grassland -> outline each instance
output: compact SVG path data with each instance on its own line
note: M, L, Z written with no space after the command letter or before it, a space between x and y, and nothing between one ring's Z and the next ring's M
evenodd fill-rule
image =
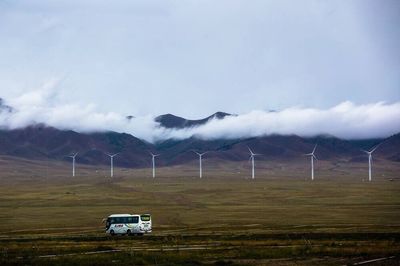
M116 169L116 178L110 179L106 167L79 166L75 179L69 176L69 164L54 162L33 162L0 157L0 264L66 265L73 264L89 265L130 264L178 265L186 264L197 265L205 264L234 265L293 265L324 264L328 265L349 264L365 260L391 256L396 258L380 261L378 265L390 265L399 263L400 237L400 165L383 161L374 168L375 179L371 182L365 182L366 173L365 164L318 162L315 181L311 182L308 178L307 162L257 162L257 179L248 179L248 165L242 162L228 164L205 162L204 179L197 178L196 164L159 169L157 179L149 178L149 169ZM113 213L152 213L154 234L141 238L116 237L111 238L104 235L102 219Z

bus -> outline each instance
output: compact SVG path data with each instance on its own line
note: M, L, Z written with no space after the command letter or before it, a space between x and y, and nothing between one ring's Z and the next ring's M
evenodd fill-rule
M112 235L112 236L117 235L141 235L153 232L152 231L152 222L150 214L113 214L108 216L106 220L106 233Z

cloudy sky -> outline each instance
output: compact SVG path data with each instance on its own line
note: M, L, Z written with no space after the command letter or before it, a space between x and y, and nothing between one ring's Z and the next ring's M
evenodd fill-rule
M201 118L217 111L245 114L274 110L280 111L313 108L322 112L344 106L358 108L380 106L398 109L400 100L400 0L336 0L332 1L312 0L295 1L239 0L147 0L139 1L117 0L0 0L0 96L17 107L19 103L25 113L37 114L28 107L36 106L43 112L60 110L64 108L90 110L107 117L131 115L142 117L171 113L189 118ZM0 118L3 123L19 123L33 118L28 115L10 122L10 118ZM68 125L62 118L53 118L56 124ZM391 125L386 112L380 119ZM49 119L45 114L40 113L44 119Z

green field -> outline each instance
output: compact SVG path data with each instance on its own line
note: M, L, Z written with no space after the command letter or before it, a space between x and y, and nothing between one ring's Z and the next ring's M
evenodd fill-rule
M149 178L149 169L117 169L115 178L106 177L107 167L80 167L76 178L69 177L69 164L51 162L38 164L27 161L10 162L3 158L1 162L0 189L0 264L66 264L76 263L84 265L137 264L170 265L174 264L267 265L317 264L338 265L395 255L396 257L382 261L377 265L398 265L400 258L396 256L400 251L400 166L396 164L380 164L374 172L376 178L371 182L363 181L366 173L364 164L343 165L319 162L315 181L309 181L307 167L302 162L288 163L258 163L257 176L255 180L248 179L248 165L242 162L235 164L214 164L204 171L204 179L196 178L196 165L189 165L158 169L159 176L155 179ZM153 218L153 234L142 238L122 236L112 238L104 235L102 219L113 213L151 213ZM70 254L68 256L46 257L46 255ZM106 251L99 254L81 252Z

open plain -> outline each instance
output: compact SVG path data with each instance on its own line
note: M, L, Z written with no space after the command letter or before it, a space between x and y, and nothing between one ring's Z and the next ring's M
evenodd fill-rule
M70 164L52 161L30 161L8 157L0 157L0 264L5 265L54 265L107 265L111 264L198 265L305 265L313 263L321 265L348 265L365 262L375 265L399 265L400 257L400 164L384 161L375 163L373 182L366 182L367 170L365 163L332 162L318 161L316 168L316 181L309 180L308 159L292 162L269 162L261 160L257 161L256 180L249 179L250 169L247 162L204 162L204 177L199 180L196 162L182 166L159 168L155 179L150 178L150 169L116 169L114 178L110 179L107 166L90 166L78 165L76 178L70 177ZM102 219L113 213L151 213L153 220L153 234L140 237L125 236L111 237L104 235Z

